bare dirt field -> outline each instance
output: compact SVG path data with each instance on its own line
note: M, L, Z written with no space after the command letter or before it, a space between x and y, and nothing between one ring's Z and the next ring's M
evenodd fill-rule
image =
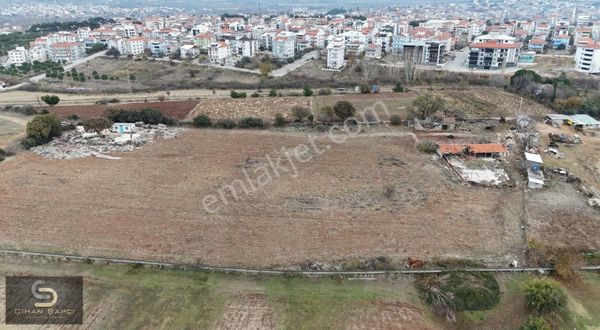
M228 118L237 120L243 117L259 117L271 122L277 113L279 113L287 117L292 117L291 109L295 106L300 106L310 108L313 102L313 98L303 97L263 97L259 98L237 99L207 99L200 101L184 119L190 121L200 114L204 114L213 119L217 119Z
M22 116L18 115L6 114L0 114L0 148L3 148L9 145L24 135L27 122L29 118Z
M43 159L29 152L21 153L10 162L0 164L0 227L0 240L5 247L84 254L196 262L213 265L272 266L320 260L329 261L385 255L396 257L455 257L481 259L490 263L504 263L522 248L518 204L520 195L514 191L471 187L455 183L453 176L429 156L416 153L413 138L396 136L367 136L350 139L337 145L323 135L314 141L322 155L304 150L314 156L309 162L296 162L297 178L282 154L281 147L292 148L300 144L311 145L306 134L293 135L264 131L191 130L175 140L161 141L130 153L114 154L123 158L117 161L91 158L63 161ZM267 167L268 156L285 167L268 172L271 180L252 191L247 183L248 195L237 189L237 200L224 186L240 184L245 178L244 169L253 182L260 173L257 169ZM206 208L202 205L208 195L219 200ZM263 172L258 178L265 182Z
M48 109L51 113L63 118L70 116L68 115L76 114L79 118L84 119L101 116L106 109L111 108L130 110L140 110L150 108L159 110L166 116L180 120L185 118L188 113L198 104L198 101L192 100L190 101L174 101L154 102L132 103L114 103L103 105L95 105L63 106L59 105L52 107L43 107L44 109Z

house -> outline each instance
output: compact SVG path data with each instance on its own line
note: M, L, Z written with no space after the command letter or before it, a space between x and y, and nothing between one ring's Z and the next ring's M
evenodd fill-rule
M8 60L7 64L12 65L19 66L25 63L29 63L30 61L29 54L28 50L23 47L16 47L15 49L11 50L8 51Z
M541 170L543 165L543 160L539 154L534 154L525 152L525 156L527 164L528 182L528 187L534 189L541 189L544 185L544 181L545 181L543 173Z
M188 59L197 57L199 55L199 51L197 46L193 45L182 45L180 48L180 55L182 59Z
M135 123L114 123L111 128L111 131L116 133L123 134L129 133L133 133L138 130L137 129Z
M545 122L552 125L557 126L568 125L580 130L583 129L600 129L600 122L588 115L584 114L569 115L557 114L547 114L545 117Z
M208 54L209 62L213 64L225 65L229 58L231 54L229 45L223 41L212 43L209 47Z
M382 48L380 45L374 44L370 44L366 47L365 52L365 58L380 59L382 58Z
M531 39L528 44L528 49L529 51L533 51L538 53L542 53L543 52L545 48L546 42L544 39Z
M489 144L440 144L438 148L438 154L443 157L452 156L470 156L482 158L497 158L502 157L506 155L507 151L506 147L502 144L497 144L491 143Z

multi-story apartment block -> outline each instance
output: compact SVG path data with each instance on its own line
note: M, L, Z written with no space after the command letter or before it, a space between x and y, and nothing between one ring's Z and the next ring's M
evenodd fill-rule
M211 43L208 49L208 54L209 62L213 64L217 64L222 65L226 64L228 62L231 55L230 47L227 43L223 41Z
M49 59L55 62L65 61L68 62L76 60L85 57L85 48L83 43L79 42L65 42L63 43L54 43L49 46L48 51Z
M344 61L345 53L345 38L341 37L335 37L327 46L327 68L334 70L339 70L345 66L345 59Z
M293 58L295 54L295 47L296 39L295 35L281 34L274 37L272 43L272 49L273 57L282 59Z
M36 61L40 62L44 62L48 60L47 51L46 47L42 46L34 46L29 49L29 56L30 60L32 63Z
M515 43L488 41L483 42L477 42L470 45L469 62L469 67L488 70L493 69L500 69L506 67L515 67L519 60L520 50L520 46Z
M29 54L28 50L23 47L16 47L15 49L11 50L8 51L8 60L7 64L19 66L25 63L29 63L30 61Z
M576 51L575 55L576 65L576 70L583 73L594 74L600 73L600 44L593 42L589 42L591 43L578 45Z

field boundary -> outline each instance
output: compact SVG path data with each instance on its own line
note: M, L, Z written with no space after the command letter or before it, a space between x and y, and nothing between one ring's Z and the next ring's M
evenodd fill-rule
M508 268L462 267L464 268L438 269L387 270L375 271L313 271L291 270L265 269L222 267L209 266L146 260L115 258L95 256L85 256L56 253L49 253L19 250L0 249L0 255L10 256L40 258L47 258L58 261L71 261L89 263L121 264L187 270L207 271L209 272L242 274L253 275L290 275L313 276L362 276L389 275L430 274L454 272L492 272L505 273L538 272L542 273L554 271L553 267ZM586 266L579 268L583 271L600 271L600 265L595 266Z

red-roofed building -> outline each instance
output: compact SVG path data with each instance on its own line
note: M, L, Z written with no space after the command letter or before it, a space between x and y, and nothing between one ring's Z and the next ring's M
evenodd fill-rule
M438 147L438 154L441 156L454 156L461 155L478 157L493 158L504 156L506 155L507 150L505 146L500 144L489 143L491 144L440 144Z
M505 67L515 67L518 62L520 54L520 45L515 43L504 43L492 41L486 41L484 42L477 42L470 45L469 62L469 67L487 70L498 69Z

